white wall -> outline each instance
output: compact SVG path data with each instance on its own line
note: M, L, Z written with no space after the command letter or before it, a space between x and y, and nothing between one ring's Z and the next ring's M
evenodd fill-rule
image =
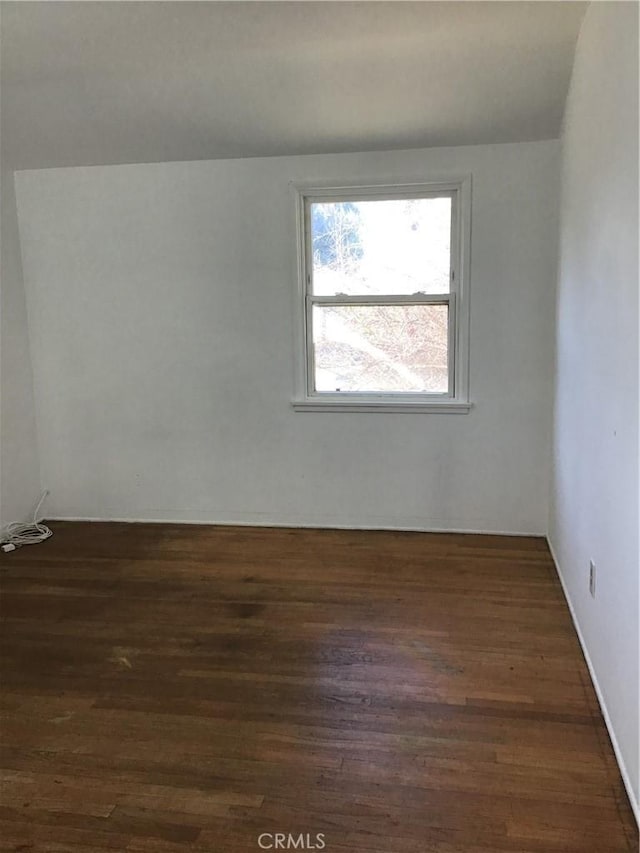
M52 516L450 529L546 533L551 412L551 361L557 245L556 199L559 173L559 143L539 143L359 154L60 169L17 173L17 192L31 328L43 484L51 489ZM295 233L290 180L395 178L425 180L473 172L471 394L476 406L469 415L293 413L290 404L293 389Z
M13 172L3 168L1 177L0 252L1 263L0 278L0 526L13 521L24 521L30 517L40 492L40 482L36 440L34 401L31 362L28 338L27 321L14 188Z
M615 744L637 809L638 795L638 483L638 6L634 3L594 3L589 7L580 36L565 118L557 324L554 460L550 537L564 584L597 682ZM592 600L588 586L589 560L596 562L597 592Z

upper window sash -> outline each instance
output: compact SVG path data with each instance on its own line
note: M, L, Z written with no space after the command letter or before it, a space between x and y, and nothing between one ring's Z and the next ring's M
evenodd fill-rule
M455 268L456 248L455 220L457 215L456 202L457 190L451 188L435 190L375 187L363 188L352 192L350 188L335 189L315 190L303 196L304 216L304 247L305 281L306 292L315 295L339 295L339 290L334 294L316 290L315 282L316 266L314 262L314 225L311 214L314 206L356 204L360 202L391 203L406 201L446 199L450 202L447 214L451 229L449 237L449 267L446 284L448 291L455 290L455 281L457 277ZM396 281L396 287L388 290L364 291L352 290L353 283L343 279L342 285L348 290L347 296L365 292L377 295L410 295L416 292L426 292L430 290L428 277L421 283L416 281L414 286L407 285L406 290L397 284L404 273L396 271L389 273L389 279ZM414 267L408 275L415 277L420 269Z

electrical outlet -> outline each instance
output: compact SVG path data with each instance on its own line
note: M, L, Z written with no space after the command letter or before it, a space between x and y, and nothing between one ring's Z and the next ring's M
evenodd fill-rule
M596 567L594 562L590 560L589 569L589 590L592 597L595 598L596 594Z

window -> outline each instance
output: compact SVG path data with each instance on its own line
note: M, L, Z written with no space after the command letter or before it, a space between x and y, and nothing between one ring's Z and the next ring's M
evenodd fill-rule
M294 408L302 410L343 411L469 411L467 388L468 360L468 258L470 180L422 185L311 188L297 188L299 251L299 354L298 385Z

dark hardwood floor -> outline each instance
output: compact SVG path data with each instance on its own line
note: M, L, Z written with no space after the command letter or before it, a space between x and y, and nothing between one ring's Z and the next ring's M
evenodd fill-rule
M463 535L155 525L57 523L50 541L0 557L2 588L2 773L1 850L152 853L250 853L272 833L291 834L331 853L522 853L638 851L637 832L593 690L545 542L538 539ZM261 844L276 844L271 834Z

